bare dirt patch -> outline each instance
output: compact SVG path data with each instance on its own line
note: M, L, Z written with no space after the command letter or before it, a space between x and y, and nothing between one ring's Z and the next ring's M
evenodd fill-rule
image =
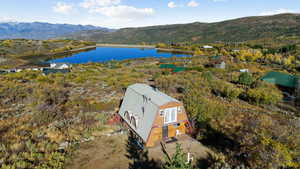
M80 147L74 154L73 160L68 163L66 167L68 169L123 169L128 168L130 161L126 156L127 150L126 152L127 135L116 135L114 136L105 136L99 137L91 142L83 143Z
M103 136L99 137L91 142L83 143L80 147L74 154L73 160L68 163L66 167L68 169L107 169L148 168L160 168L161 163L165 160L165 156L160 145L148 149L142 150L135 145L133 140L125 134L120 135L107 136ZM188 136L183 136L178 139L178 141L166 144L167 152L171 155L175 152L176 148L176 143L180 143L184 152L191 154L195 162L200 159L204 159L209 155L210 150L197 141L193 139Z

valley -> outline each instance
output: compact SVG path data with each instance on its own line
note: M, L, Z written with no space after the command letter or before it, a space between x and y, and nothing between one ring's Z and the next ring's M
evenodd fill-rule
M181 24L119 29L115 30L96 27L76 28L75 32L68 30L61 35L45 33L44 37L33 29L34 36L30 34L29 39L9 39L19 34L0 40L0 168L7 169L63 169L103 169L116 168L145 169L149 168L166 169L294 169L300 168L300 34L299 26L300 14L280 14L278 15L249 17L213 23L201 23ZM120 107L124 101L126 89L137 82L148 86L156 92L161 91L166 98L172 98L183 104L178 107L186 113L185 117L188 123L170 123L171 127L186 126L188 135L177 133L174 138L163 139L158 146L149 148L144 146L135 132L122 118L119 113ZM164 123L172 120L177 114L162 112L159 108L157 112ZM146 102L152 102L151 98L143 95L141 112L145 115ZM133 118L136 126L139 118L130 112L130 125ZM43 65L47 60L55 66L50 64L42 70L35 68ZM192 151L192 162L186 162ZM19 67L21 71L1 71L15 69ZM138 107L138 102L134 102L134 107ZM151 130L159 126L152 125ZM155 100L156 104L163 100ZM163 128L163 132L170 129Z

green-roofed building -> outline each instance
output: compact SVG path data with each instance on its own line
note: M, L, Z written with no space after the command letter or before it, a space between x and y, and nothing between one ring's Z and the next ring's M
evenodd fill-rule
M162 64L161 63L160 68L165 69L175 69L176 67L176 65L172 64Z
M221 59L223 58L219 55L215 55L217 56L211 56L211 59L216 60Z
M176 73L181 72L186 70L186 68L184 67L180 67L173 64L161 64L160 67L162 69L169 69L174 73Z
M177 68L173 69L173 72L176 73L181 72L186 70L186 68L184 67L175 67Z
M281 86L285 87L294 88L298 88L300 85L300 78L299 76L295 76L290 74L278 72L269 72L264 76L260 79L266 82Z

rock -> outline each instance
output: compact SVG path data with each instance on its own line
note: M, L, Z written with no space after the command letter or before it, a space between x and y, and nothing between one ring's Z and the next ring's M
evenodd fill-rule
M64 142L59 145L59 150L63 150L69 146L71 144L68 142Z

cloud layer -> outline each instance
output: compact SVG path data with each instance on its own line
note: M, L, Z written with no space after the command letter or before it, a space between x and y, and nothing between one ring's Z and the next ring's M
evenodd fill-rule
M259 15L265 16L266 15L274 15L284 13L294 13L296 12L290 9L287 9L281 8L279 9L273 10L261 12Z
M112 6L95 8L90 11L90 12L94 13L98 13L104 15L108 17L118 18L133 19L142 18L154 14L154 10L151 8L136 8L132 6L120 5L116 5L118 6Z
M80 2L80 6L87 9L101 7L116 5L120 4L121 2L121 0L84 0L81 4Z
M57 2L55 6L53 7L53 11L57 13L64 14L70 14L73 10L73 5L62 2Z
M172 1L170 2L166 5L170 8L176 8L178 6L175 4L176 3Z
M126 19L130 20L139 18L140 19L154 14L155 12L153 8L139 8L132 6L126 5L122 5L122 1L120 0L84 0L83 2L78 5L83 8L88 10L90 14L99 14L116 19Z
M192 1L188 2L187 6L190 7L198 7L199 5L199 3L194 0L190 0Z

